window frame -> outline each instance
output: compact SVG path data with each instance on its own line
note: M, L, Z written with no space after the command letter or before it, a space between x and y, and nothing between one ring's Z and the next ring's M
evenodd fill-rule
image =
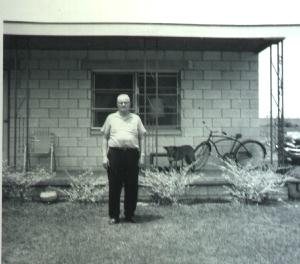
M112 74L129 74L133 76L133 83L132 87L133 101L136 101L134 97L136 97L134 93L136 88L135 88L134 84L135 80L134 71L122 70L114 71L116 70L93 70L91 73L91 101L90 99L91 105L91 115L90 119L91 129L94 130L98 130L102 128L102 126L94 126L94 122L95 116L96 111L103 111L101 112L110 111L117 111L117 106L115 102L115 107L109 108L111 107L103 107L99 108L95 107L95 97L96 99L95 93L96 89L95 88L95 74L99 73L99 74L103 73ZM137 110L132 107L134 105L131 105L130 111L135 111ZM122 90L120 90L121 94ZM118 91L117 88L116 91Z
M112 108L95 108L95 75L103 73L112 74L129 74L133 75L132 96L132 102L130 110L136 113L140 116L144 114L139 112L138 98L139 94L138 79L139 74L144 74L145 72L142 68L141 70L137 69L131 70L125 69L115 70L99 70L92 70L91 73L91 115L90 119L91 125L91 131L97 131L101 130L102 126L94 126L95 113L98 109L103 111L108 110L113 111L117 111L117 105ZM158 125L158 130L166 132L173 132L177 135L179 130L181 133L181 72L178 70L160 70L148 69L146 73L153 73L162 74L166 73L173 74L176 78L176 93L172 94L176 96L176 105L177 111L176 116L177 120L176 121L176 125L172 126L164 125ZM144 124L147 130L152 130L156 127Z

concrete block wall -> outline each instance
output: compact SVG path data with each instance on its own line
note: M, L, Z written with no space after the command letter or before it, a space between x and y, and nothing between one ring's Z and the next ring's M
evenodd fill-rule
M75 51L57 50L32 50L28 52L18 51L19 66L18 77L20 81L18 92L19 96L24 93L28 84L30 91L30 107L29 118L30 130L41 128L46 128L57 135L56 153L57 159L58 169L101 168L102 158L101 148L102 136L96 133L91 133L91 71L82 67L82 62L88 60L112 62L143 60L144 52L118 50L120 51L86 50ZM246 137L257 138L259 134L258 125L258 55L254 53L243 52L187 51L159 51L159 60L184 61L188 62L180 68L181 74L181 130L174 133L160 134L158 142L161 152L163 145L174 145L189 144L195 146L205 139L208 133L204 128L202 123L203 119L212 129L223 129L230 134L241 133ZM147 59L156 59L158 54L153 51L146 51ZM12 81L17 77L13 74ZM13 108L10 116L13 117Z
M184 126L182 128L182 137L175 139L175 143L182 140L182 138L186 138L189 143L195 146L208 135L208 131L203 127L202 121L206 122L208 126L215 130L223 130L230 134L241 133L246 137L257 138L259 135L258 126L258 72L257 70L258 58L257 54L244 52L215 52L206 51L202 52L185 52L183 56L190 61L188 69L184 69L182 79L182 118Z

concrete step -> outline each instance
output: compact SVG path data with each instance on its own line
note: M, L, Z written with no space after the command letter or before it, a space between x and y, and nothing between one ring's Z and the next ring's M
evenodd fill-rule
M180 197L180 201L194 201L205 202L209 201L214 202L227 202L231 200L231 197L227 188L229 185L222 175L221 170L210 169L206 169L201 172L201 175L193 180L187 189L185 194ZM73 177L77 177L80 172L76 171L71 172L59 171L54 173L51 178L43 180L31 188L30 195L34 201L39 201L40 193L44 191L51 190L57 191L60 202L66 200L66 195L64 191L69 188ZM282 188L282 193L270 198L275 199L279 199L286 200L293 195L292 198L296 199L300 197L299 182L291 183ZM148 202L152 201L152 196L148 188L141 185L139 187L139 201L144 202ZM107 177L104 171L97 172L94 172L94 177L100 177L102 186L107 185ZM108 199L108 195L104 193L103 200L105 203ZM122 198L123 200L123 193Z
M227 183L222 175L222 173L220 170L212 169L205 169L199 173L199 177L194 175L192 176L196 178L194 179L191 185L201 185L208 186L213 185L211 186L222 185L226 185ZM64 171L56 171L52 176L52 177L41 181L36 184L36 186L54 186L58 187L61 186L66 187L70 186L70 184L72 180L72 178L75 178L81 173L77 171L68 172ZM107 182L107 176L105 172L101 171L95 172L94 173L94 178L100 178L100 182L104 184L108 183Z

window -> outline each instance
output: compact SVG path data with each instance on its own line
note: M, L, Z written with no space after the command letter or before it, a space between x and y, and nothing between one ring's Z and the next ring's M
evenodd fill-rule
M92 121L93 127L101 127L103 124L108 114L117 111L116 99L119 94L124 93L128 94L131 100L132 111L133 111L139 114L144 124L149 127L158 125L161 128L180 128L180 108L179 77L179 73L152 72L148 72L145 74L141 72L120 73L118 72L94 72L93 75L92 100Z
M117 96L122 93L125 93L129 95L132 102L134 90L134 74L130 73L93 73L93 82L92 105L92 121L93 127L101 127L103 124L108 114L117 111L116 100Z

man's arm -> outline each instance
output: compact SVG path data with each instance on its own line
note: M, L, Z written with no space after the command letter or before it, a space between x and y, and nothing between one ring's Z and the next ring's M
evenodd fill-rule
M110 125L109 121L110 119L109 117L111 116L108 116L105 121L101 129L101 132L103 136L102 145L102 149L103 161L102 163L104 168L107 169L109 165L109 162L107 157L108 149L108 141L110 133Z
M138 138L139 142L140 154L139 165L142 166L145 164L145 156L144 143L144 139L147 132L139 116L138 119Z
M144 144L144 135L141 135L139 138L139 142L140 154L139 165L142 166L145 164L145 159Z
M107 157L108 149L108 140L106 136L104 134L103 136L102 147L103 161L102 163L104 168L107 169L109 165L109 162Z

